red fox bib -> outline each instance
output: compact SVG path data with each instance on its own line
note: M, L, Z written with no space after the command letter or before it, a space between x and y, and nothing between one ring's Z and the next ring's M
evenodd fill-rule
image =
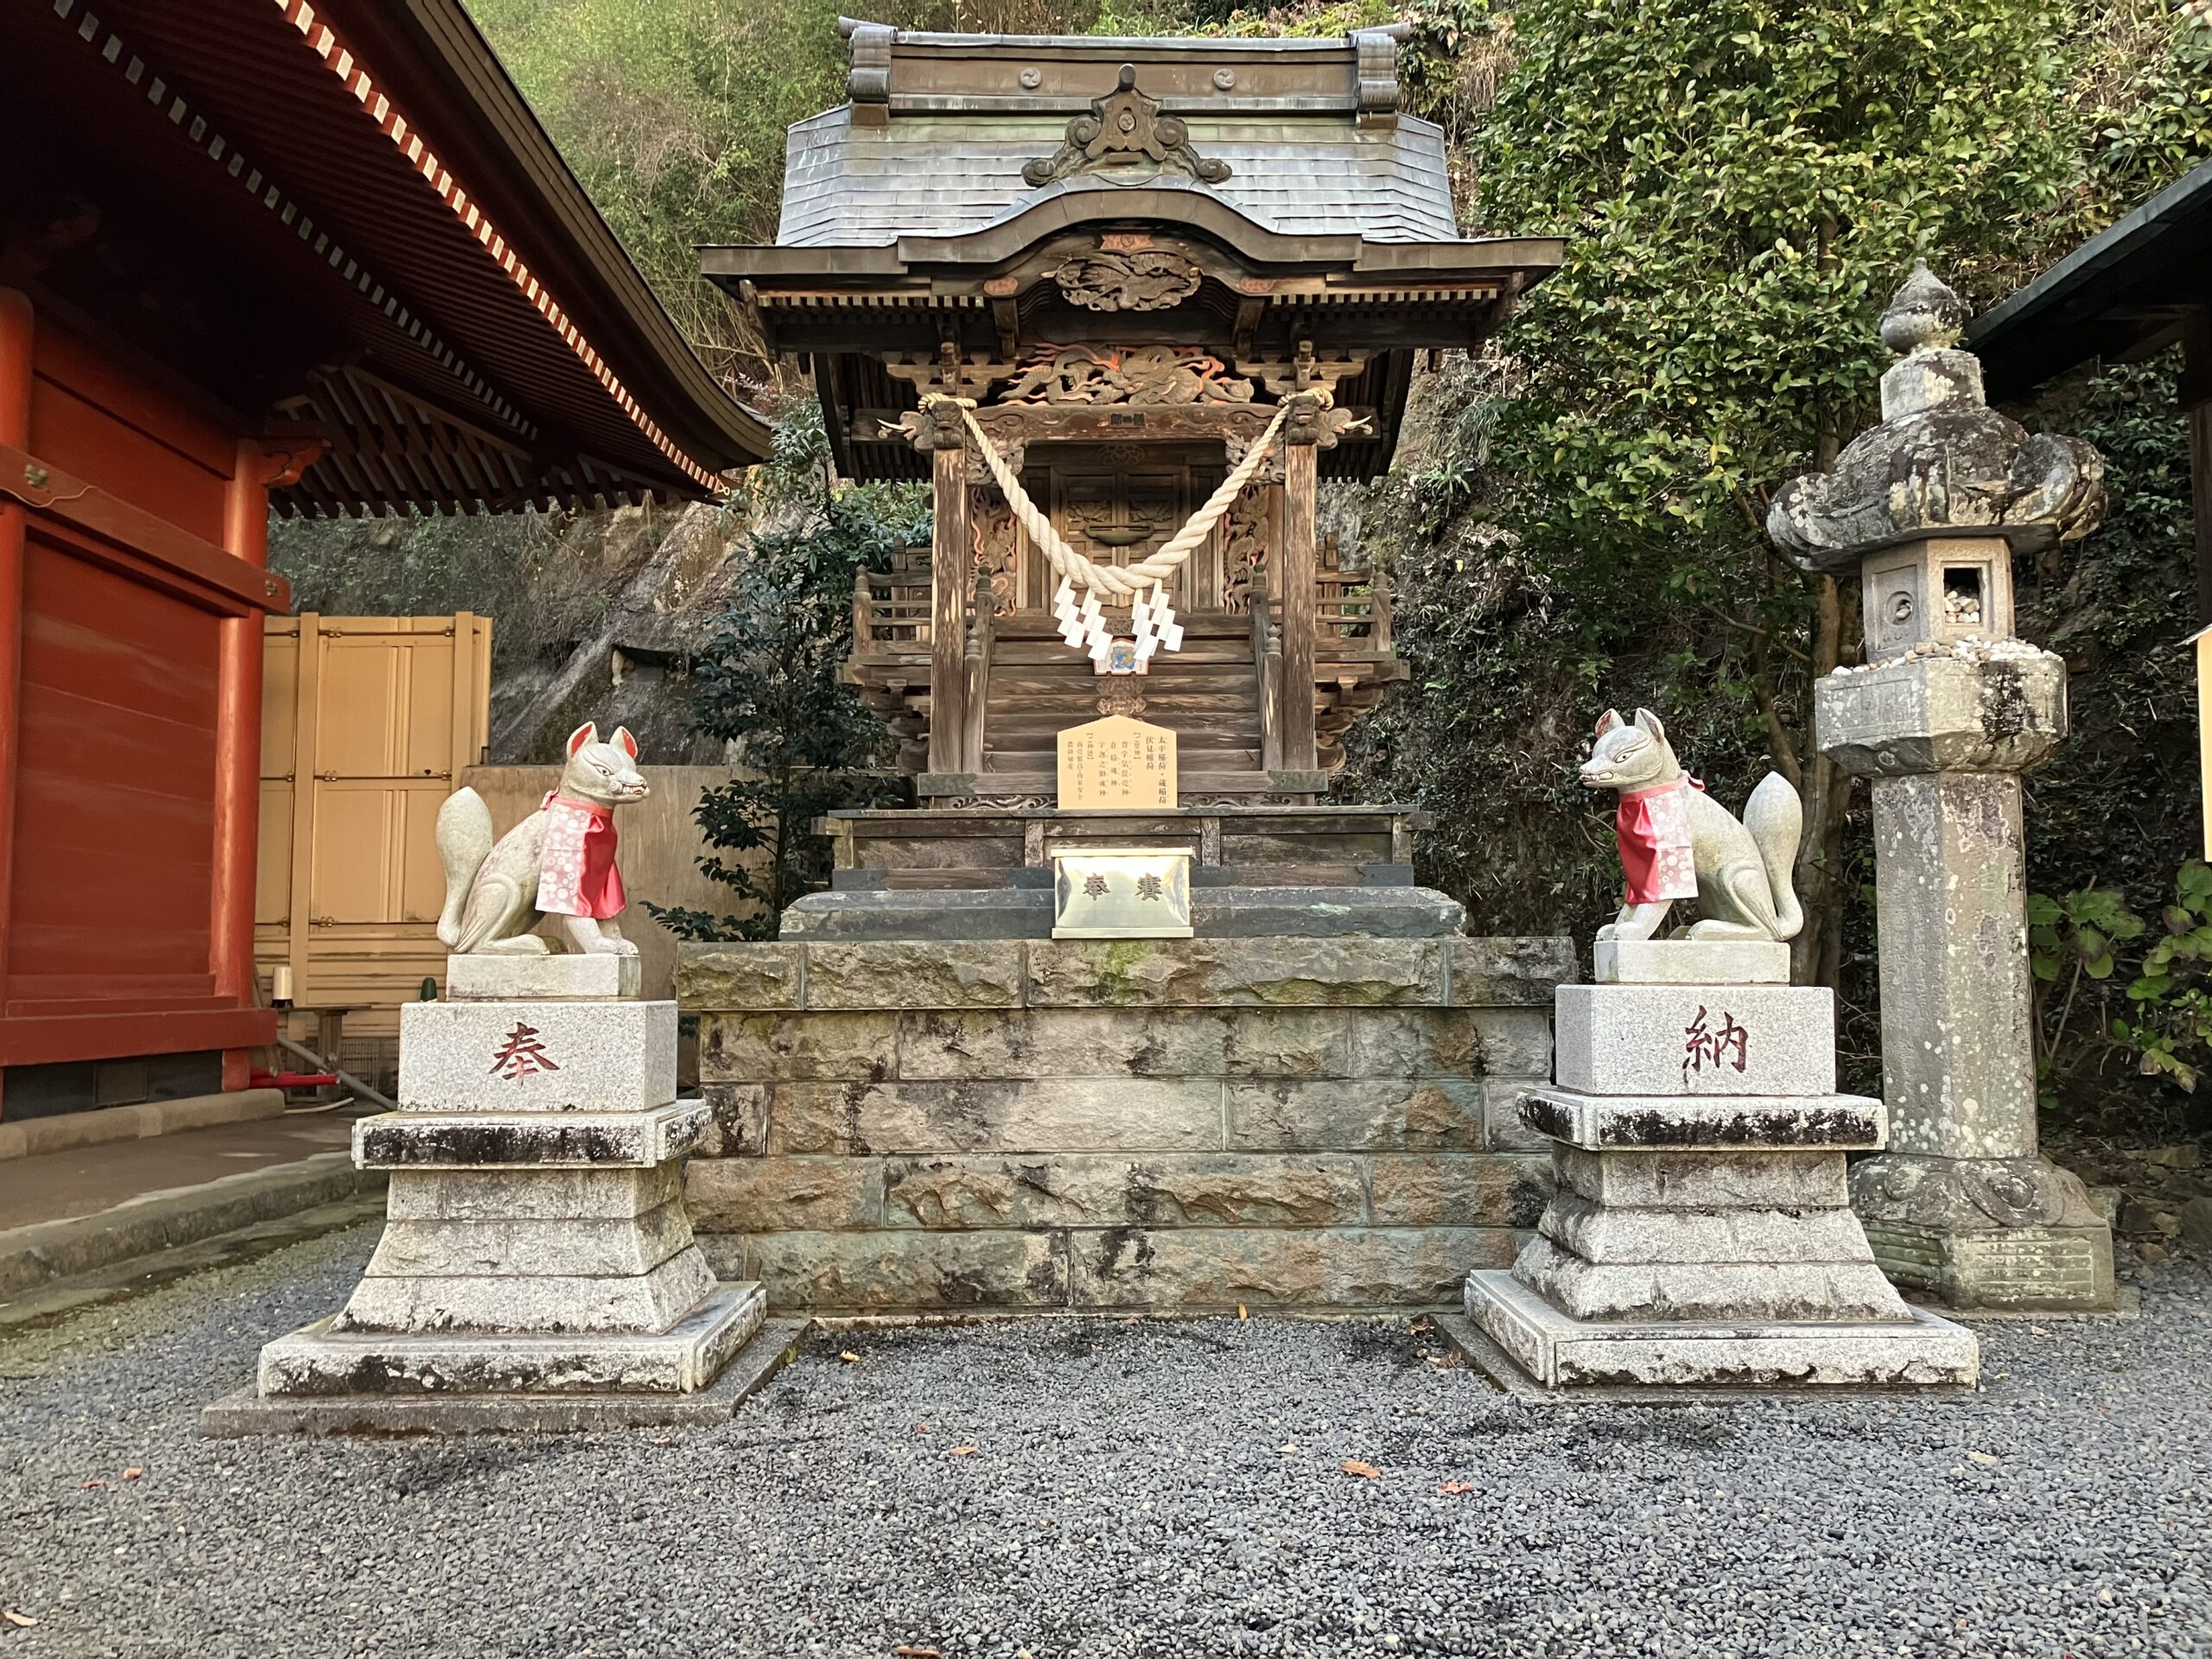
M1624 903L1633 905L1697 898L1698 887L1689 823L1689 792L1694 780L1683 776L1674 783L1620 794L1616 819L1617 844L1625 878Z
M615 860L618 837L611 807L563 797L557 791L549 792L541 806L549 817L542 849L537 907L542 912L609 919L620 914L627 901Z

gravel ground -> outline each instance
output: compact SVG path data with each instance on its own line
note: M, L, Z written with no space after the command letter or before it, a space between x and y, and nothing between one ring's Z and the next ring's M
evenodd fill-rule
M204 1442L194 1427L199 1405L245 1381L258 1343L339 1303L374 1237L362 1228L201 1275L0 1345L0 1655L778 1656L1031 1655L1035 1659L1420 1652L1506 1656L2212 1654L2206 1538L2212 1482L2212 1271L2184 1261L2155 1274L2139 1320L1984 1324L1986 1391L1970 1399L1793 1401L1650 1408L1516 1406L1401 1325L1087 1320L823 1337L726 1427L523 1440Z

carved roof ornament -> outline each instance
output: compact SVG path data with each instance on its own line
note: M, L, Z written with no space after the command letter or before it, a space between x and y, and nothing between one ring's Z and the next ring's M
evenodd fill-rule
M1116 251L1105 248L1072 257L1057 269L1053 276L1063 295L1073 304L1097 311L1153 311L1172 308L1198 289L1202 272L1196 262L1179 253L1160 250Z
M1161 114L1160 102L1137 90L1135 66L1123 64L1114 92L1092 102L1091 113L1070 119L1061 147L1052 156L1033 160L1024 166L1021 175L1029 185L1040 188L1082 173L1116 184L1147 183L1165 173L1181 172L1204 183L1220 183L1231 175L1228 163L1199 156L1189 145L1187 127L1180 118Z
M1979 359L1955 346L1969 315L1967 305L1919 261L1881 319L1881 338L1903 356L1881 378L1882 423L1863 432L1841 451L1832 472L1794 478L1777 493L1767 519L1768 534L1796 563L1808 569L1849 569L1862 556L1929 533L2001 534L2017 546L2036 548L2085 537L2101 521L2106 505L2101 456L2081 440L2051 434L2032 434L1986 405Z

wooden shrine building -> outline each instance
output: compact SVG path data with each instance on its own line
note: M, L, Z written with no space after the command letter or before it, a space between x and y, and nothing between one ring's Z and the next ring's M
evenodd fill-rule
M10 1118L239 1088L276 1024L253 979L257 857L291 858L293 848L258 848L264 613L289 609L287 584L264 569L268 515L498 510L710 494L721 472L763 455L766 434L695 359L454 0L27 0L0 16L0 1111Z
M741 296L774 347L812 371L841 469L855 478L932 481L934 543L860 580L849 675L898 733L919 806L832 813L833 882L786 909L775 943L684 946L677 994L699 1022L702 1087L723 1128L687 1173L686 1202L722 1270L764 1281L776 1306L843 1312L1364 1310L1454 1304L1470 1267L1504 1264L1541 1207L1542 1173L1511 1105L1549 1072L1553 988L1574 970L1567 940L1469 938L1461 905L1415 882L1413 807L1328 801L1344 730L1399 674L1382 583L1330 553L1322 486L1371 479L1389 466L1417 360L1430 350L1477 346L1561 256L1555 240L1460 238L1439 130L1401 111L1394 32L1320 40L1022 38L917 34L852 23L849 102L792 128L779 243L706 251L705 269Z
M850 22L849 102L792 128L778 243L706 250L703 269L741 298L774 349L813 371L839 468L855 480L931 480L935 543L858 584L851 677L892 724L925 805L1025 810L1052 804L1056 734L1104 713L1131 714L1177 730L1185 805L1306 805L1325 792L1344 728L1397 675L1386 588L1363 572L1338 568L1318 519L1320 481L1370 480L1389 467L1416 359L1428 350L1476 346L1561 255L1554 239L1459 237L1440 130L1401 111L1395 29L1328 40L1039 38L926 34ZM1175 543L1210 501L1221 509L1188 548Z

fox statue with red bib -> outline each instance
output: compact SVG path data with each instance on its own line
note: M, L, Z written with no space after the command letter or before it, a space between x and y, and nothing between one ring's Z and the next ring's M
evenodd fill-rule
M636 955L637 944L622 938L616 922L626 899L616 862L615 807L647 798L650 787L636 766L637 744L626 728L618 728L611 741L600 741L595 723L588 722L569 736L563 776L536 811L494 842L489 810L478 792L464 785L448 798L439 811L435 832L447 880L447 897L437 930L439 940L455 954L539 955L551 948L534 930L545 915L559 915L574 949L586 954Z
M1740 822L1682 771L1656 715L1639 709L1632 723L1609 709L1598 724L1591 757L1580 770L1584 786L1618 791L1617 841L1626 882L1618 918L1599 930L1599 940L1641 941L1653 938L1675 900L1694 900L1705 918L1674 935L1696 940L1789 941L1802 930L1803 918L1791 876L1802 833L1802 807L1795 788L1778 773L1770 773L1752 791Z

